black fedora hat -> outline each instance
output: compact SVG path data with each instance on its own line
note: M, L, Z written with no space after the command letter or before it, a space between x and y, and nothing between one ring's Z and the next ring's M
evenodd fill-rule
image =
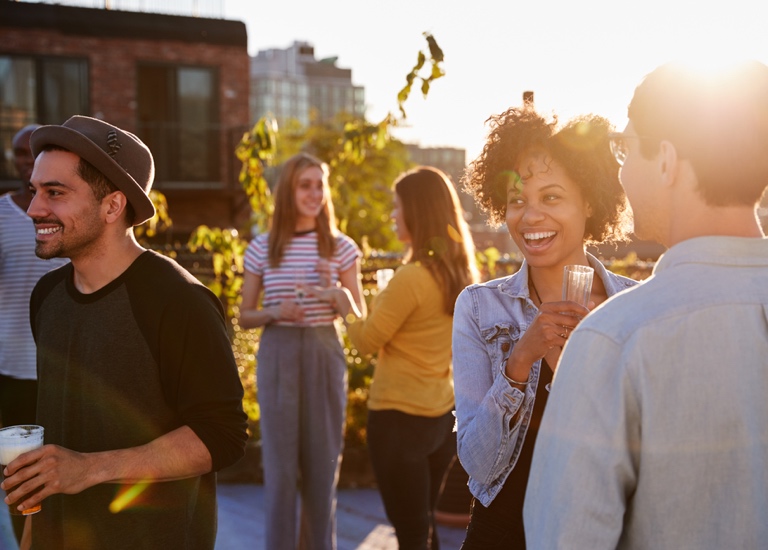
M118 188L126 197L136 213L133 225L139 225L150 219L155 213L155 208L148 195L154 179L154 163L151 153L145 144L131 133L98 119L77 115L70 118L62 125L48 125L40 127L31 134L30 141L31 148L35 158L47 145L56 145L76 154L90 163Z

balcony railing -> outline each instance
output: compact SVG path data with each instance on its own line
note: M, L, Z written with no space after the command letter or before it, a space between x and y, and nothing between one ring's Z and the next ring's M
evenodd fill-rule
M224 0L54 0L48 1L42 0L29 3L57 4L77 7L124 11L152 13L220 19L224 17Z

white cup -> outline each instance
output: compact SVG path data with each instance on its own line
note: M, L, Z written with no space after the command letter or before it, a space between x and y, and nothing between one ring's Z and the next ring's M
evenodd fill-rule
M591 292L594 270L593 268L581 265L568 265L564 267L564 274L562 292L562 297L563 301L572 301L580 304L586 307L588 305Z
M377 286L379 291L383 290L388 284L394 274L394 269L388 268L384 269L378 269L376 272L376 276Z

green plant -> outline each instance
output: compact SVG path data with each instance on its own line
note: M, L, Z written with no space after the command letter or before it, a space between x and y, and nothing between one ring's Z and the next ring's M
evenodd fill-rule
M238 159L242 164L239 176L239 181L248 198L252 211L252 220L260 230L265 230L274 208L269 186L264 176L265 166L271 165L277 155L278 139L278 132L277 123L273 120L265 117L256 122L252 129L244 134L236 148L235 152Z
M238 232L233 229L212 228L203 225L197 227L188 240L188 247L193 253L202 248L210 253L213 277L204 282L226 304L229 316L234 317L236 313L235 309L240 300L240 293L243 281L242 277L244 256L248 242L240 238Z
M172 220L169 214L167 199L163 193L157 190L151 189L149 195L151 200L155 208L155 215L149 220L143 224L135 228L135 236L140 243L146 244L160 234L168 230L172 227Z
M406 77L406 84L397 97L400 118L389 113L380 123L371 124L364 120L340 117L332 123L316 123L307 128L291 123L285 131L279 131L274 120L264 117L244 134L236 149L236 156L242 165L238 179L249 199L253 214L252 224L262 231L266 229L273 207L271 192L265 176L265 171L279 161L308 146L315 154L329 163L333 174L331 183L340 229L357 241L369 253L372 239L374 246L397 246L389 221L389 186L397 174L408 166L404 147L389 136L389 130L406 118L404 104L416 79L422 79L421 91L426 96L432 81L443 76L442 66L443 54L433 36L425 32L429 50L430 73L425 76L420 75L428 56L419 51L418 62ZM225 303L231 327L233 349L245 391L244 407L251 422L252 435L258 437L259 410L254 379L260 331L243 330L238 323L244 252L247 244L235 230L200 226L191 235L187 245L192 252L206 252L212 264L212 275L204 278L204 283ZM362 358L348 342L345 349L350 372L350 385L348 435L351 445L362 444L365 439L364 416L367 393L375 358Z

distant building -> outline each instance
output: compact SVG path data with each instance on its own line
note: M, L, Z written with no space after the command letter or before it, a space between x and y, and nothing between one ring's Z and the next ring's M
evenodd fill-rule
M464 214L470 228L476 248L482 250L491 247L495 247L503 253L511 252L516 250L507 232L506 227L496 228L490 227L487 222L487 215L480 210L472 196L463 190L461 180L466 168L466 151L460 148L446 147L423 147L413 144L406 145L411 160L414 164L432 166L441 170L449 176L457 190Z
M414 164L433 166L445 172L452 180L454 184L458 187L466 165L466 151L460 148L446 147L424 147L414 144L406 144L411 160Z
M414 144L405 144L411 161L417 165L433 166L446 173L452 181L458 193L468 221L472 220L477 216L478 212L471 197L462 190L461 181L466 165L466 153L465 149L450 147L424 147Z
M15 132L28 123L60 124L76 113L103 119L137 134L152 150L156 164L155 188L166 194L176 234L182 239L199 224L237 228L239 219L248 217L247 201L237 179L239 166L233 152L248 123L248 100L249 92L246 24L238 21L100 9L0 0L0 141L5 157L0 164L0 193L18 184L11 161L11 140Z
M306 42L296 41L289 48L263 50L250 60L250 72L251 84L250 107L251 121L255 122L264 116L274 116L279 122L292 118L306 126L310 124L310 116L313 110L321 120L330 119L342 112L358 117L365 117L364 87L352 84L352 70L336 67L337 57L316 60L314 53L314 47Z

